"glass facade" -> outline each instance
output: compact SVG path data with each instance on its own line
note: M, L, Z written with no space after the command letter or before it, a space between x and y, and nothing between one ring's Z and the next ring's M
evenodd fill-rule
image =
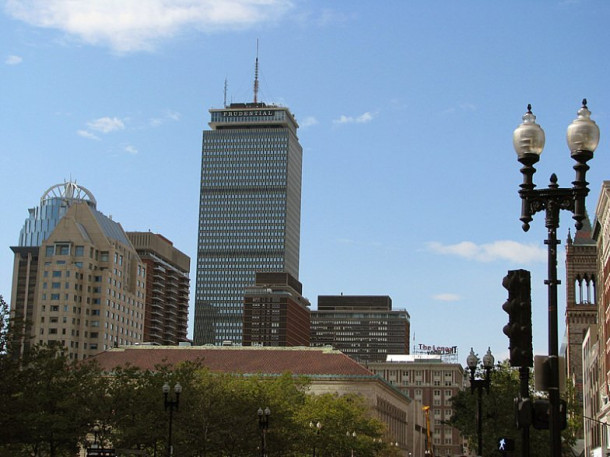
M20 233L18 246L25 247L33 247L40 246L45 239L51 234L58 222L65 214L68 208L72 203L81 201L86 203L94 209L96 206L96 201L90 191L83 187L73 182L67 182L51 186L42 196L40 202L40 206L28 209L29 214Z
M211 110L211 130L205 130L203 136L196 286L194 339L196 344L221 344L226 341L241 344L243 329L244 289L254 283L256 271L286 271L298 279L300 231L302 149L296 135L297 125L289 109L257 103L253 104L233 104L224 109Z

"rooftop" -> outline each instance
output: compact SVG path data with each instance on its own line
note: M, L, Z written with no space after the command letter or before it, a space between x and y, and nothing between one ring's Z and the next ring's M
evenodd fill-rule
M154 370L156 365L163 364L173 365L187 361L201 361L204 366L215 372L221 372L247 374L281 374L287 372L297 375L316 377L376 377L373 373L341 352L330 348L294 347L290 348L278 347L206 346L136 346L119 347L101 353L93 357L105 371L111 371L117 367L131 365L147 370Z

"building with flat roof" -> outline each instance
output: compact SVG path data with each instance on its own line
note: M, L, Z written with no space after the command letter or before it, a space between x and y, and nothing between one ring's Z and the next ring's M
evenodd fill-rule
M148 232L127 232L128 237L147 270L146 282L145 316L143 338L145 342L163 345L177 345L181 342L187 341L187 333L190 281L189 277L190 265L190 258L175 247L171 241L161 235Z
M464 389L464 368L458 363L446 363L441 355L407 355L405 356L389 356L387 361L381 362L371 362L366 365L368 369L382 377L388 382L422 406L429 406L433 455L458 457L464 455L463 439L457 430L446 424L453 412L452 399L460 391ZM415 427L409 432L413 434L413 440L417 441L416 448L420 447L425 435L419 428Z
M388 296L359 296L339 295L337 296L319 296L317 310L311 310L311 335L310 342L311 346L331 346L343 352L354 359L362 363L377 361L385 361L388 354L409 354L410 316L406 310L392 310L392 299Z
M276 376L287 373L311 380L307 393L314 394L332 393L337 395L357 394L363 397L372 414L386 424L389 438L398 444L401 457L420 455L406 435L410 426L408 419L413 413L408 410L414 405L409 397L366 368L339 351L328 348L294 348L223 346L186 347L128 346L109 350L97 355L95 359L105 371L112 372L116 367L130 365L146 370L155 370L157 366L164 365L173 366L186 361L198 361L212 372Z
M243 338L242 345L247 346L303 346L308 347L310 343L310 302L302 296L302 284L288 273L274 272L257 272L255 284L246 288L244 299L243 329Z
M234 103L221 109L211 109L210 129L203 132L194 325L193 337L196 344L221 344L226 341L241 343L243 334L243 301L245 288L255 283L255 272L286 272L298 279L300 233L302 150L297 137L298 124L288 108L256 102L252 103Z

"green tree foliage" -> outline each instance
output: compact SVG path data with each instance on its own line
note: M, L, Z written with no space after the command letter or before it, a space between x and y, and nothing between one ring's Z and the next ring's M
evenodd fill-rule
M497 364L491 375L491 386L488 394L483 390L482 397L482 432L483 448L482 455L499 455L496 447L498 439L502 437L509 437L515 439L515 454L520 455L522 447L522 431L517 428L515 416L515 404L514 400L519 394L520 381L518 369L511 368L507 362ZM459 430L463 437L467 439L472 450L477 448L476 410L477 392L471 393L470 388L459 393L452 399L453 413L449 424ZM530 427L530 455L548 455L549 443L549 435L548 430L540 430ZM561 432L564 444L564 455L570 455L568 450L576 433L569 424L567 429ZM529 379L530 387L530 392L533 392L533 373ZM533 400L542 396L539 392L530 394ZM569 409L573 401L567 397Z
M296 422L303 435L302 442L307 444L313 456L314 450L317 455L327 457L344 457L352 454L362 457L370 457L376 454L383 455L392 455L393 451L383 423L367 414L367 408L362 397L349 395L341 396L333 394L307 396L303 408L297 413ZM316 427L320 422L321 428Z
M21 364L11 364L8 371L3 371L3 396L7 403L1 429L2 438L0 448L7 451L1 455L23 455L56 457L73 456L96 416L89 403L90 393L100 384L99 370L92 364L70 362L62 351L52 346L37 346L28 351L21 360Z

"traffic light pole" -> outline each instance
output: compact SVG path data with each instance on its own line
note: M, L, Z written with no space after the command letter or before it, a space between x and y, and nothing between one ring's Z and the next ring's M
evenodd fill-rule
M529 367L519 367L520 381L520 402L524 399L529 399ZM522 451L521 453L522 457L530 457L530 428L529 424L525 425L525 424L521 427L522 441Z
M580 194L569 188L560 188L557 183L557 177L553 174L551 178L551 183L547 189L537 189L522 187L520 193L525 202L529 205L530 211L545 209L545 225L548 231L548 238L544 241L548 250L548 279L544 281L548 288L548 345L550 376L548 388L550 413L549 418L551 457L561 457L560 397L559 389L558 312L558 304L557 287L561 282L557 277L557 246L561 243L557 238L556 232L559 225L559 215L561 209L575 211L575 194L580 197ZM580 221L577 220L577 228L580 228ZM527 218L522 217L522 221L527 222Z
M557 247L559 243L557 239L556 232L559 222L559 215L560 205L552 199L547 202L546 225L548 232L548 238L545 242L548 248L548 280L544 282L548 285L548 333L549 361L551 372L550 383L548 387L550 408L549 428L551 447L554 457L559 457L561 449L560 406L558 348L558 308L557 285L561 283L557 278Z

